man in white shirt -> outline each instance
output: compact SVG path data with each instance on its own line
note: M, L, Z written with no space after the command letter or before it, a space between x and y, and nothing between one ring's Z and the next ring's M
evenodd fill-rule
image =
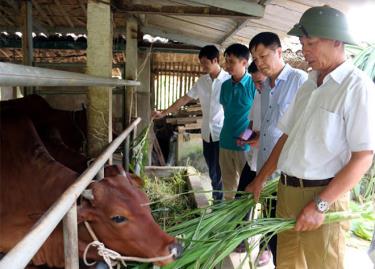
M213 190L213 198L216 200L221 200L223 195L222 190L221 173L219 163L219 139L221 130L223 126L224 116L223 108L219 101L222 83L230 78L230 75L219 66L219 50L213 45L204 46L200 51L199 58L203 70L208 74L202 75L189 91L189 92L178 100L168 108L162 111L154 111L151 116L156 119L164 117L170 113L175 112L190 101L194 99L199 99L202 109L202 124L201 131L203 142L203 152L208 168ZM216 193L215 190L221 191Z
M277 269L290 268L344 268L345 232L349 228L347 222L323 225L324 212L348 210L349 192L358 182L371 165L375 148L375 86L369 77L346 60L344 47L344 43L353 44L354 42L349 33L347 22L344 14L338 10L327 6L309 8L288 34L299 36L305 58L312 70L307 80L298 92L294 101L278 124L279 129L283 132L268 160L252 183L246 188L258 199L263 185L268 176L277 168L282 171L278 191L277 217L296 218L297 222L294 230L278 234Z
M284 62L282 55L281 41L277 34L270 32L261 32L253 37L249 43L249 47L254 61L261 72L267 76L263 84L263 91L261 95L261 125L258 134L252 143L259 143L259 150L257 158L257 163L258 171L262 168L265 162L268 158L282 133L277 124L279 120L284 114L290 104L294 99L300 87L307 80L307 74L302 70L294 68ZM273 235L268 243L269 248L272 253L274 263L276 266L277 252L276 254L277 242L277 236ZM267 212L269 213L269 217L276 217L276 200L271 200L268 204ZM269 179L279 175L276 172ZM266 251L262 257L268 254Z

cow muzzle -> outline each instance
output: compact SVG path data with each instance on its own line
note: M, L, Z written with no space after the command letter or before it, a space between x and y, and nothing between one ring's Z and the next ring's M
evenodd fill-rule
M176 243L172 243L172 244L168 246L168 251L169 249L170 254L173 254L172 258L175 260L182 256L183 250L183 245L177 242Z

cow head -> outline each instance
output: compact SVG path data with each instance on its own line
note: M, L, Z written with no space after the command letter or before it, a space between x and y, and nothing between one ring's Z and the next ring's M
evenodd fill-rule
M173 249L179 253L177 256L181 254L182 249L181 245L176 242L176 239L167 234L157 225L152 216L149 206L146 206L148 199L144 193L138 187L126 174L122 168L116 166L106 169L104 179L91 184L78 211L79 221L89 221L98 238L108 247L124 255L150 258L169 255ZM172 258L156 264L161 265L168 264L174 260Z

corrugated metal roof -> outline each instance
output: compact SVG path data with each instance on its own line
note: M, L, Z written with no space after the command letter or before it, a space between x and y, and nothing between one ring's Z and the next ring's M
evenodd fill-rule
M206 44L216 44L223 47L235 42L247 44L254 35L262 31L272 31L278 33L282 38L286 37L286 32L297 22L304 11L310 7L327 4L346 12L352 7L369 1L363 0L242 0L234 0L228 1L218 0L119 0L113 0L112 4L114 12L114 21L115 33L125 33L126 18L130 16L129 12L139 18L140 29L144 34L148 34L161 36L188 44L202 46ZM86 33L86 10L87 0L32 0L33 10L34 31L48 33L61 32ZM0 0L0 31L16 32L21 30L19 16L19 1L5 0ZM189 11L191 15L177 15L187 7L197 8ZM263 8L264 12L263 17L259 18L249 16L253 12L259 14ZM207 12L212 15L193 14L198 11ZM292 44L294 41L286 41L286 44Z

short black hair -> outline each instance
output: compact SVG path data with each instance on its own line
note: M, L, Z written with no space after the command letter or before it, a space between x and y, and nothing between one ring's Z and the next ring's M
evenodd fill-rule
M248 68L248 72L251 74L253 74L259 71L255 63L255 61L252 61Z
M205 57L211 61L216 58L219 63L219 57L220 53L216 46L212 45L207 45L202 48L201 49L199 53L199 59Z
M249 60L250 53L248 48L244 45L237 43L235 43L226 48L224 55L225 56L229 55L228 56L232 55L238 58L243 59Z
M281 43L280 39L278 35L272 32L261 32L253 37L250 42L249 44L249 48L250 52L254 47L256 49L257 46L261 44L262 44L266 47L272 47L272 49L278 48L281 47Z

